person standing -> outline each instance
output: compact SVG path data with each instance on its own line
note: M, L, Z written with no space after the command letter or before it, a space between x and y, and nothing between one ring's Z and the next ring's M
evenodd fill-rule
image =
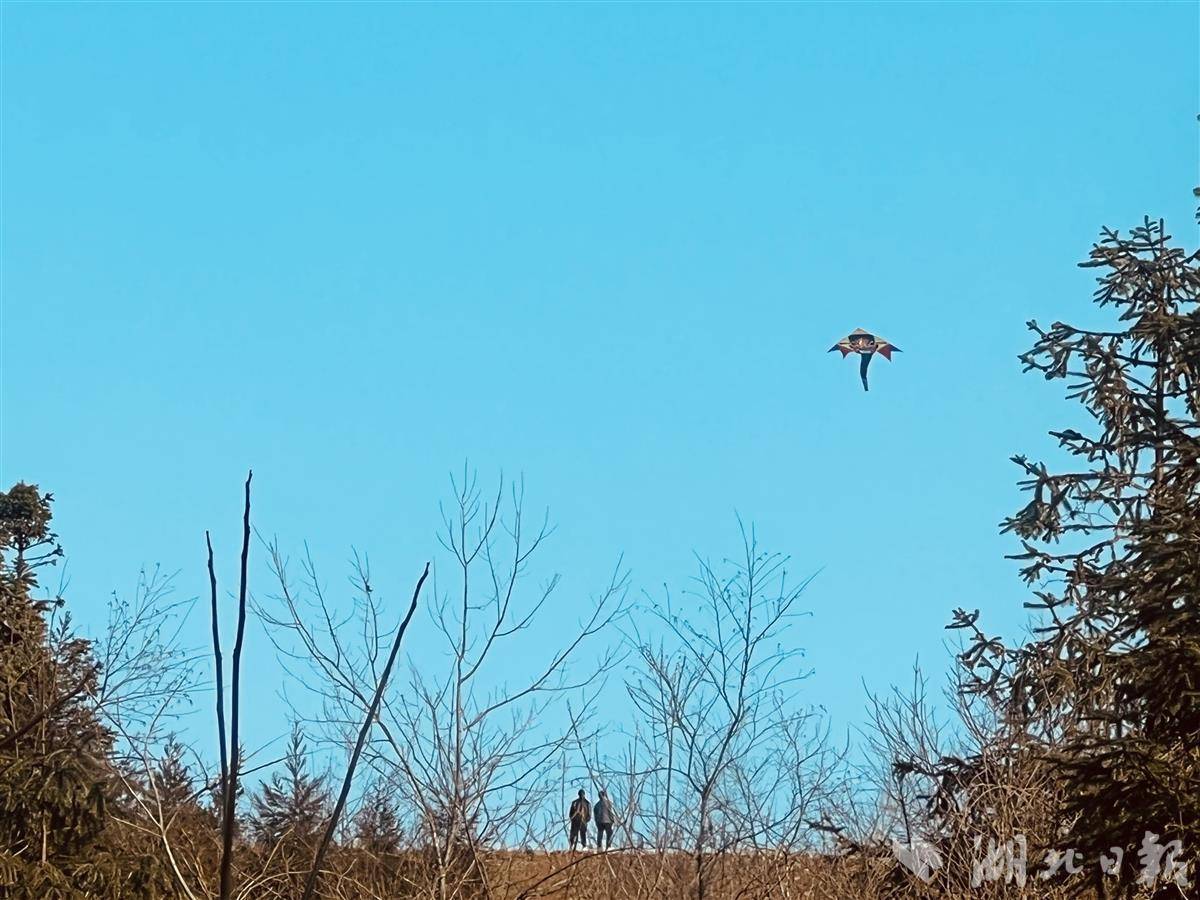
M570 849L574 850L577 844L584 849L587 845L587 828L591 815L591 805L584 790L580 789L576 800L571 803L569 810L570 834Z
M594 818L596 823L597 837L596 841L598 849L607 850L611 848L614 819L613 807L606 791L602 789L599 793L599 798L594 807Z

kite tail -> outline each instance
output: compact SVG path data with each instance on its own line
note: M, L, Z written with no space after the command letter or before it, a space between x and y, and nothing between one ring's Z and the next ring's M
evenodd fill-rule
M865 391L869 391L867 375L869 365L873 354L869 353L863 353L860 364L860 374L863 386Z

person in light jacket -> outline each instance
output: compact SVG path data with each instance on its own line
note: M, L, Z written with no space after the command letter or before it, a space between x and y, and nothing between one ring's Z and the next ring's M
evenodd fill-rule
M606 791L602 789L599 793L599 798L594 807L594 816L597 832L597 849L606 850L611 847L614 819L613 807Z

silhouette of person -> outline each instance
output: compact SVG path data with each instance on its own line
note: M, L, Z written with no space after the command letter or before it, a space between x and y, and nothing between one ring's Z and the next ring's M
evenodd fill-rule
M591 815L591 805L584 790L580 789L576 800L571 803L569 810L570 832L570 849L574 850L578 844L582 849L587 847L587 828Z

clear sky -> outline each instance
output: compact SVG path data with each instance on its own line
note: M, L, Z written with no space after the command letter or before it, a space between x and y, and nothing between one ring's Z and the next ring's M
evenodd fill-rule
M307 539L329 583L339 590L352 547L370 553L381 591L400 602L435 545L439 501L467 457L485 477L525 474L531 507L547 506L559 527L534 574L565 576L540 640L569 625L622 552L637 589L682 584L693 571L692 551L718 558L738 550L737 512L813 581L798 636L816 673L804 690L844 726L861 720L865 689L904 680L917 655L936 673L946 666L944 625L953 606L980 607L995 631L1019 632L1024 592L996 523L1022 504L1010 455L1048 451L1047 428L1074 415L1059 386L1019 373L1028 318L1093 321L1090 273L1075 268L1104 224L1123 228L1161 214L1186 244L1195 244L1199 7L1193 3L685 5L3 4L3 402L0 479L33 481L56 493L56 523L69 554L70 602L83 623L100 620L112 590L129 592L143 563L176 570L179 597L206 596L203 530L214 529L224 585L234 584L243 473L255 468L255 524L294 552ZM284 734L279 672L262 630L252 624L247 643L248 745ZM870 394L862 392L854 362L825 351L855 326L879 332L903 350L893 362L874 361ZM261 597L271 592L257 549L252 584ZM428 621L419 620L413 641L433 640ZM204 641L203 606L190 634Z

